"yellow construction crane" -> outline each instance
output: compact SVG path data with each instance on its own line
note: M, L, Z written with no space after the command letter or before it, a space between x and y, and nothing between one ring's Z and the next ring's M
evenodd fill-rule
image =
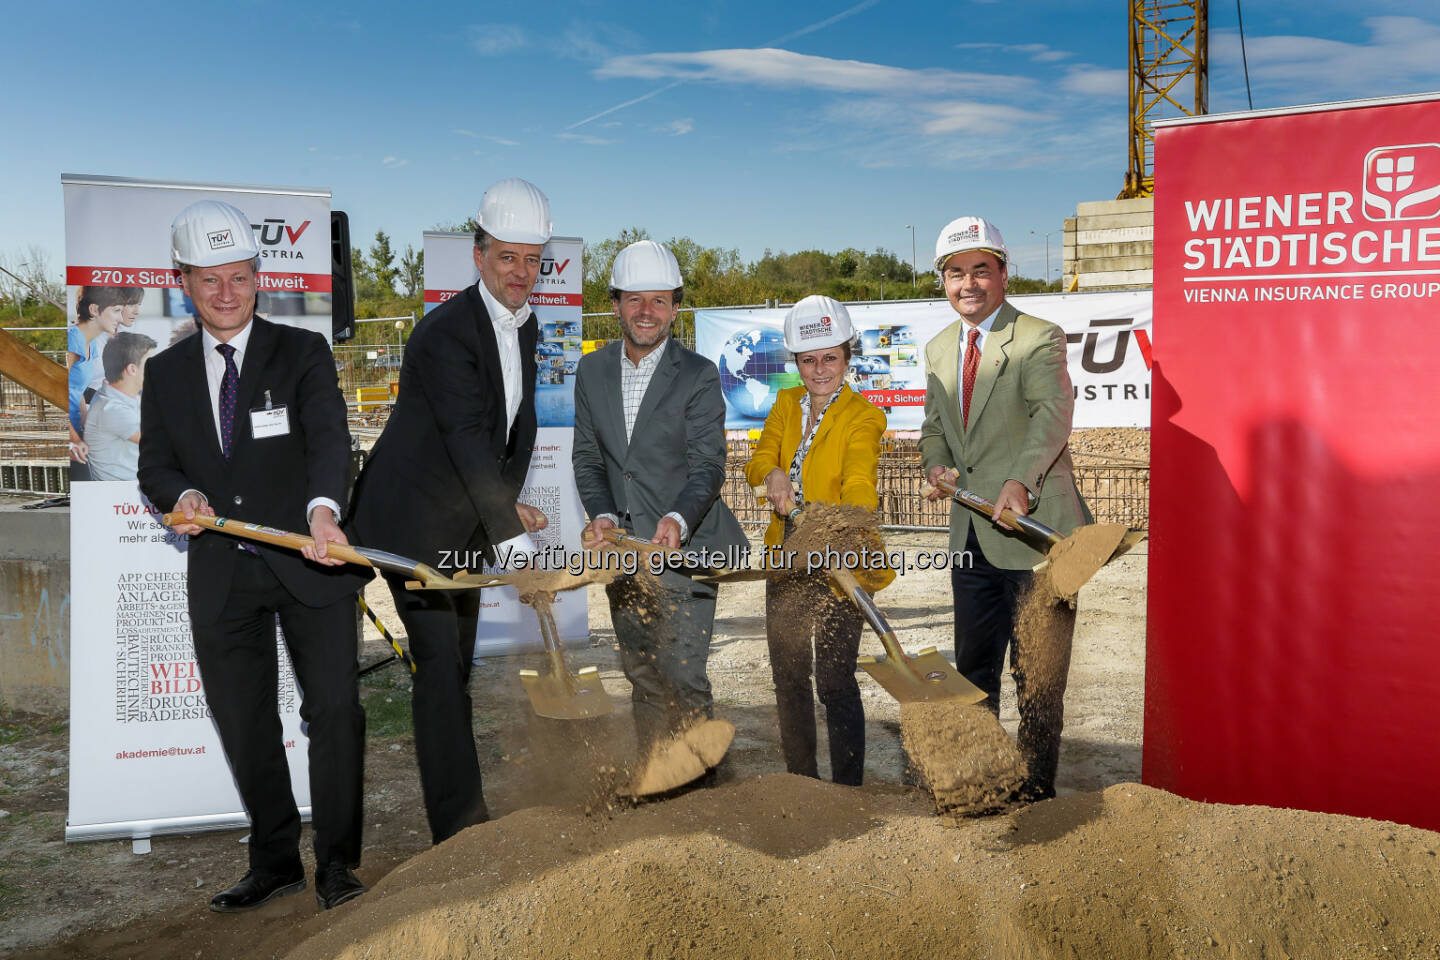
M1208 113L1208 0L1130 0L1129 41L1129 165L1120 199L1153 196L1153 134L1148 124L1157 119L1185 115L1195 116Z

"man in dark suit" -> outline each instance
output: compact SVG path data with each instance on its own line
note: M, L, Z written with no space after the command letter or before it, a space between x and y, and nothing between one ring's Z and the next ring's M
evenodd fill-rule
M215 506L244 519L285 529L308 528L316 543L301 555L265 545L244 545L181 521L173 529L192 536L188 551L188 602L196 656L207 700L253 829L248 846L250 869L239 883L212 898L211 910L234 913L305 888L305 875L299 853L300 818L294 803L276 703L278 670L275 619L278 614L303 699L299 714L307 722L317 900L326 910L365 892L352 870L360 862L364 713L358 699L355 593L369 577L327 555L327 544L348 542L338 525L347 491L349 440L345 408L326 341L320 334L270 323L255 315L259 254L247 216L231 205L206 200L188 206L172 224L172 253L186 292L193 300L201 329L148 361L142 401L138 480L150 503L186 516L215 515Z
M481 201L473 255L480 281L426 315L417 325L404 352L397 402L358 482L351 528L358 542L396 552L439 568L471 568L534 548L527 531L543 528L546 519L538 510L516 502L529 468L537 423L534 401L538 323L528 303L551 227L548 201L535 186L512 178L493 185ZM479 591L406 591L402 578L386 575L416 663L412 699L416 752L432 839L437 844L466 827L488 819L474 740L469 682L479 611Z
M723 554L749 545L744 532L719 495L725 479L725 409L716 365L673 341L669 335L684 291L678 265L666 247L648 240L631 244L617 255L611 274L611 297L624 338L584 357L578 365L575 393L576 416L572 460L580 498L591 520L581 538L592 545L606 530L621 526L662 546ZM632 686L633 713L641 755L692 721L713 716L713 700L706 670L716 597L715 586L697 583L679 570L667 569L660 578L664 596L656 597L639 586L633 577L623 577L606 586L624 671Z

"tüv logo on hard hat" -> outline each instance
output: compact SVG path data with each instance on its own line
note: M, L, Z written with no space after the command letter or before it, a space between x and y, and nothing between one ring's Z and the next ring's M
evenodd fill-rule
M233 235L230 229L208 232L207 235L207 240L211 250L218 250L235 246Z
M1374 148L1365 156L1363 194L1363 213L1368 221L1386 221L1431 219L1440 216L1440 144L1429 143Z

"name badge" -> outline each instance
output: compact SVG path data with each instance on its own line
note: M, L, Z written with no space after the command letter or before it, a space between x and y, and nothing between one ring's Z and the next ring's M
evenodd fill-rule
M254 409L250 412L252 432L252 438L256 440L288 435L290 431L288 416L288 409L286 405L281 405L267 408Z

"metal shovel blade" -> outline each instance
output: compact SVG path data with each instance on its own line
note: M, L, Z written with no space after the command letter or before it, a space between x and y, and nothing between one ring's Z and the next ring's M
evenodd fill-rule
M842 568L827 568L826 573L835 580L879 637L886 654L883 659L870 656L858 657L858 664L900 702L926 701L956 699L966 703L975 703L985 699L987 695L962 675L931 646L910 657L903 652L893 630L867 591L863 589L850 571Z
M563 652L548 598L532 604L540 623L542 637L549 661L549 670L545 674L529 669L520 670L520 678L536 714L543 717L568 720L598 717L612 712L614 708L602 685L597 668L587 667L572 675L564 660Z
M1113 560L1129 551L1144 535L1143 531L1133 531L1124 524L1091 524L1078 527L1068 536L1050 549L1046 559L1047 574L1054 594L1060 599L1073 602L1079 591L1100 569Z
M866 655L858 658L859 665L894 698L901 703L946 700L955 700L968 704L978 703L986 698L986 694L963 676L932 646L919 650L914 657L908 657L897 649L895 654L880 658Z

